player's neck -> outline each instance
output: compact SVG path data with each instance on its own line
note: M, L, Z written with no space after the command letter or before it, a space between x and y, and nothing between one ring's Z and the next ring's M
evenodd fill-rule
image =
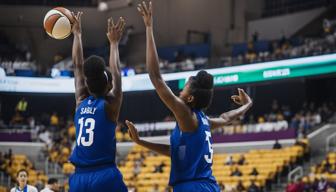
M24 184L19 184L19 189L22 190L23 190L26 185Z

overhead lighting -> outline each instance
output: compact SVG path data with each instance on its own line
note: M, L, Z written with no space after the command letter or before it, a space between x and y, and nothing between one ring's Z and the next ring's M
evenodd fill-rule
M100 1L98 4L98 10L101 11L105 11L109 10L118 9L124 8L130 6L132 4L132 0L111 0L107 1Z

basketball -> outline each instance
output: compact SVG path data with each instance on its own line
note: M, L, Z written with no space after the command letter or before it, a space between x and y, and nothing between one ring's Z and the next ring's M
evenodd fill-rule
M73 21L73 18L70 11L68 9L61 7L57 7L47 12L47 13L44 18L44 28L47 34L51 37L57 39L64 39L70 35L71 33L71 29Z

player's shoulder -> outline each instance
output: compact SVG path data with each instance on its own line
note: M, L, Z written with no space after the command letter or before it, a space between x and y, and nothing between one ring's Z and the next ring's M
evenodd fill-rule
M10 191L11 192L15 192L15 189L17 188L13 187Z
M51 191L47 188L45 188L40 191L41 192L49 192Z
M28 186L28 192L38 192L37 188L33 186L29 185Z

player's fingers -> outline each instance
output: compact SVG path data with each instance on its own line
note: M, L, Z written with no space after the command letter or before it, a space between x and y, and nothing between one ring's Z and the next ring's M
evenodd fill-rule
M143 0L142 4L140 4L141 7L143 11L144 15L148 15L148 11L146 5L146 4Z
M130 127L130 122L127 120L125 120L126 125L129 127Z
M78 12L77 17L78 22L80 23L81 22L81 18L82 12Z
M123 19L121 26L119 29L119 32L123 32L126 24L125 20Z
M117 22L118 23L114 25L114 30L118 30L119 26L120 28L121 21L121 17L120 17Z
M150 1L149 3L149 7L148 10L149 8L149 12L151 15L153 11L152 6L152 1Z
M244 90L240 88L238 88L238 92L240 96L241 95L244 93Z
M237 95L233 95L232 94L231 99L236 99L240 97Z
M108 33L110 33L111 23L110 19L111 21L111 19L110 17L107 21L107 29Z
M128 131L129 136L133 141L133 136L129 130Z
M145 1L144 2L143 0L142 5L147 15L149 12L148 7Z
M143 8L141 4L140 5L139 3L137 8L141 15L144 16L145 14Z
M241 103L240 102L240 100L239 96L235 95L234 95L230 97L232 98L231 99L237 104Z
M110 23L111 29L110 27L111 33L115 28L115 24L116 26L115 21L113 18L111 18Z
M134 130L135 128L133 123L127 120L126 121L125 120L126 124L128 127L130 131Z
M242 92L241 90L242 95L245 95L243 96L248 97L248 95L242 88Z
M76 23L78 21L77 17L74 12L71 12L71 14L73 18L75 21Z
M118 32L121 28L123 24L124 20L121 16L119 19L118 26L117 24L116 29Z

